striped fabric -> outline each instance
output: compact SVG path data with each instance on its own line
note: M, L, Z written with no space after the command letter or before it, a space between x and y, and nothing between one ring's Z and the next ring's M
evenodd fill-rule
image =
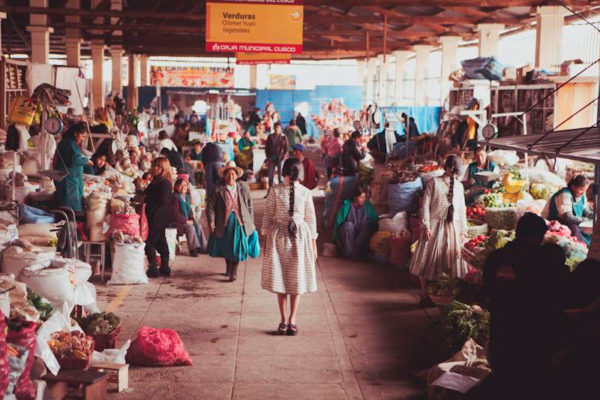
M450 204L448 200L449 184L450 179L446 177L439 177L431 180L426 186L421 211L421 216L423 227L417 248L410 263L410 273L431 280L435 279L444 272L453 277L463 278L468 272L467 264L461 258L461 249L462 245L461 234L466 234L467 230L466 210L463 185L456 179L454 185L453 199L454 209L454 218L452 223L446 222L448 208ZM426 240L425 235L426 228L432 232L432 240Z
M315 256L312 243L317 238L316 219L313 201L310 190L295 182L294 213L293 217L297 226L297 233L296 238L291 238L288 232L289 214L289 200L290 190L289 185L283 184L274 186L268 194L261 232L266 238L266 243L263 260L261 285L263 289L276 293L289 294L300 294L317 291L315 264Z

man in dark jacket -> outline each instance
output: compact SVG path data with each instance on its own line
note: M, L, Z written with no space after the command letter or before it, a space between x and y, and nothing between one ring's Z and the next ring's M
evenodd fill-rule
M274 126L274 132L268 136L265 151L268 164L269 190L273 187L275 170L277 167L278 175L278 179L279 183L282 183L281 168L289 150L289 143L287 138L282 132L281 124L278 121Z
M215 186L218 181L218 171L224 162L223 151L220 146L212 142L208 142L201 151L201 156L203 163L205 172L204 176L206 193L207 198L214 192Z
M385 155L387 151L386 129L389 129L389 122L386 122L383 130L371 138L367 144L367 148L374 153L379 153ZM402 140L401 136L394 132L396 140L396 144Z
M303 117L301 113L298 113L296 117L296 123L298 127L301 131L303 136L307 135L306 121L304 117Z
M342 166L344 170L344 174L347 176L353 176L357 174L359 169L360 160L364 159L366 155L364 150L358 142L361 136L360 132L356 131L352 133L352 134L349 140L346 141L343 146L342 159Z
M164 148L161 151L161 155L167 158L172 167L175 167L179 173L184 173L188 175L189 180L190 184L195 185L195 181L194 174L193 170L189 164L185 162L185 160L181 154L177 151Z
M516 231L516 239L502 248L491 253L486 261L484 269L484 285L491 313L489 358L493 371L493 381L500 398L505 399L511 398L528 399L540 398L546 384L553 354L564 346L570 341L568 323L564 312L570 275L565 263L565 255L562 249L554 244L541 244L547 229L545 220L533 213L527 213L519 220Z

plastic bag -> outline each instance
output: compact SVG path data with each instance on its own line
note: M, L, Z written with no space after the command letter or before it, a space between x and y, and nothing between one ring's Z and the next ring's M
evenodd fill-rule
M20 224L48 224L56 222L56 220L53 214L47 212L21 203L19 206L20 208Z
M8 376L10 371L10 367L8 357L7 349L6 334L5 315L0 311L0 394L5 393L7 388L9 384L9 380Z
M378 225L380 231L387 231L393 233L402 233L408 231L408 217L407 212L403 211L398 213L391 218L386 214L382 215L379 220Z
M25 237L29 236L36 237L44 237L48 238L48 240L57 238L57 234L54 230L60 229L60 224L50 223L30 223L28 224L23 224L18 226L19 237Z
M419 194L423 187L421 178L419 177L413 181L402 183L388 185L388 198L390 214L394 215L401 211L405 211L408 213L412 213L418 210L419 204Z
M141 206L141 210L139 215L141 216L140 221L140 235L142 239L142 240L146 241L148 237L149 233L149 225L147 217L145 212L146 208L146 204L144 202Z
M131 344L131 340L127 340L124 344L120 349L106 349L101 352L93 351L92 362L97 363L107 363L126 364L126 356L129 348Z
M115 248L113 258L113 269L110 280L106 284L137 284L148 283L148 279L146 275L144 267L145 247L145 243L135 243L131 244L125 243L115 243Z
M111 214L110 219L109 235L111 235L118 230L122 232L123 234L133 236L140 236L140 216L137 214Z
M411 256L410 245L411 247L411 233L406 232L399 234L394 234L389 238L390 252L390 263L399 268L404 268L407 264Z
M170 261L174 261L176 256L176 250L178 241L177 238L177 229L172 228L168 228L165 230L165 234L168 246L169 252L169 259Z
M519 158L516 151L499 150L494 150L488 154L488 159L493 162L501 166L513 166L519 162Z
M17 398L14 393L20 377L24 372L26 366L29 353L24 347L16 345L12 346L17 350L18 354L17 356L8 356L9 372L7 376L8 380L8 385L3 399L8 400L12 400Z
M177 332L167 329L156 329L149 327L142 327L137 331L136 336L129 349L126 356L127 363L134 365L157 367L181 365L192 365L192 361L181 340Z
M24 347L28 352L27 359L25 367L17 382L14 392L18 400L34 400L36 395L36 390L30 379L31 368L34 360L36 344L36 331L37 325L32 322L24 322L19 332L15 331L9 330L7 336L7 342Z

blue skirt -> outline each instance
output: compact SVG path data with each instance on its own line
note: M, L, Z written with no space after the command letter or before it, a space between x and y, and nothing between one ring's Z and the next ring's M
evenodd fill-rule
M211 235L208 242L208 253L211 257L224 258L231 261L245 261L248 257L257 258L260 253L260 246L258 234L256 229L251 235L247 236L243 227L239 222L235 215L231 213L226 225L224 233L222 238Z

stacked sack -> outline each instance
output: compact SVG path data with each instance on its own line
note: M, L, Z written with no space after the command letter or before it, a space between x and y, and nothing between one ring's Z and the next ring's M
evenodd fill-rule
M107 214L109 194L103 192L94 192L86 199L87 203L87 225L90 235L90 241L105 241L109 239L104 232L104 224Z

